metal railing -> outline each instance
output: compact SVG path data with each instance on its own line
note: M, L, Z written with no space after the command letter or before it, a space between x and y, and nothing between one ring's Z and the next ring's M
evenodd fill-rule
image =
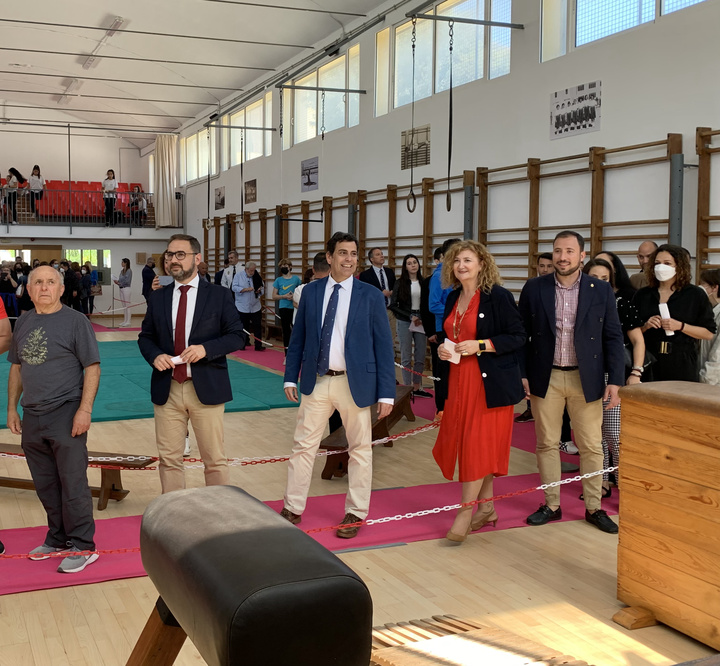
M136 193L125 191L117 192L108 206L102 191L82 189L47 189L40 193L31 192L27 189L11 190L4 188L2 200L0 204L0 223L5 224L36 225L98 225L132 227L155 227L153 194L144 192Z

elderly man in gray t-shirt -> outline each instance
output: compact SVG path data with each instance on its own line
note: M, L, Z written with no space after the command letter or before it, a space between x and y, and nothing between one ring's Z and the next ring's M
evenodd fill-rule
M80 572L100 556L96 553L81 555L77 551L95 551L92 498L87 479L87 432L90 428L92 408L99 384L100 362L98 345L91 325L84 315L61 304L60 299L64 288L61 273L49 266L40 266L30 273L27 289L36 309L25 313L17 321L8 357L12 364L8 384L8 427L13 433L22 435L22 447L39 497L47 514L48 530L44 543L29 552L30 560L43 560L58 552L68 553L57 568L60 573ZM22 423L16 407L22 394L23 419Z

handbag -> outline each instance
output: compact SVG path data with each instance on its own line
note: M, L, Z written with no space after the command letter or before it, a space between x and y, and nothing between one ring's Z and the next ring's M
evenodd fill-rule
M624 346L624 354L625 366L628 368L632 368L634 364L633 361L633 354L632 345L630 344ZM657 360L651 352L646 349L643 364L643 368L647 368Z
M95 296L101 296L102 294L102 285L98 284L94 285L91 285L90 291L90 295L94 297Z

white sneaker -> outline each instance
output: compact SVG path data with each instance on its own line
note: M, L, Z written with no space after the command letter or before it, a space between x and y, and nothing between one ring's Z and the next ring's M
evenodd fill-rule
M578 455L579 451L577 447L573 441L559 442L559 451L572 455Z
M191 454L190 442L189 437L186 436L185 441L185 446L183 456L188 458Z
M61 573L76 573L80 572L90 564L96 561L99 557L99 553L93 553L89 555L69 555L63 559L58 567L57 571ZM70 552L79 550L75 547L73 547Z

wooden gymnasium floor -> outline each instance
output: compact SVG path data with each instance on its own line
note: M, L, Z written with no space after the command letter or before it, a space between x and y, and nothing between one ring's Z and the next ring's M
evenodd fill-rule
M374 625L445 614L475 619L483 624L500 628L600 666L634 666L669 665L714 654L709 648L669 628L658 626L630 632L613 623L610 618L622 605L615 599L617 538L603 534L583 522L568 522L537 528L528 527L474 535L459 547L448 546L444 541L420 542L402 546L341 554L341 558L365 579L374 598ZM156 591L147 577L0 597L0 666L123 666L157 598ZM296 413L293 409L226 414L226 439L228 456L285 454L289 451ZM392 449L375 448L374 487L379 488L435 483L443 480L431 456L435 433L429 432L398 443ZM155 455L153 420L133 420L94 424L89 435L89 448ZM262 500L282 498L286 471L284 463L231 468L232 481ZM44 524L44 511L33 492L1 488L0 493L0 529ZM142 514L147 503L161 491L156 472L124 472L124 485L132 491L123 502L112 502L97 518ZM522 474L536 471L534 455L513 449L509 473ZM346 480L321 481L318 462L310 494L345 493ZM175 663L181 666L205 663L188 640ZM27 474L16 462L1 460L0 473ZM99 333L98 340L133 339L135 332ZM188 486L202 484L201 470L188 471ZM2 430L3 441L20 441L7 430ZM255 440L238 433L263 433ZM90 470L91 481L99 475L99 470ZM405 420L394 431L407 429ZM502 504L497 507L502 521Z

